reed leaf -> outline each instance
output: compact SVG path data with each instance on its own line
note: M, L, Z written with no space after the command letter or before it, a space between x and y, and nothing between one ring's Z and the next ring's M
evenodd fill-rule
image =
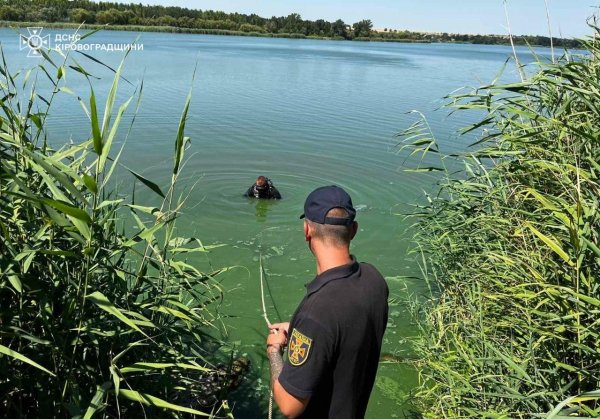
M32 366L52 376L55 376L55 374L39 364L23 355L3 345L0 345L0 353L13 358L19 361L23 362Z
M160 408L188 413L200 416L210 417L211 415L194 409L188 408L170 403L166 401L151 395L147 394L143 394L136 391L121 389L118 393L128 399L141 403L141 404L155 406Z

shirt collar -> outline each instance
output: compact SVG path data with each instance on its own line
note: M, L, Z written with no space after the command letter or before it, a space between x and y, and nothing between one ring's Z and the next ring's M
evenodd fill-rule
M353 274L358 271L359 267L359 263L357 262L355 257L351 255L352 262L351 263L332 268L316 276L315 279L306 285L308 295L317 291L330 281L347 277Z

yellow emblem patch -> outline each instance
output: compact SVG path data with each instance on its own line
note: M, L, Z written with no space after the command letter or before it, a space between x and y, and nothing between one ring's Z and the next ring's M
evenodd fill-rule
M293 331L289 342L288 349L289 349L288 356L289 362L294 366L299 366L303 364L308 358L312 343L312 339L300 333L297 329L293 329Z

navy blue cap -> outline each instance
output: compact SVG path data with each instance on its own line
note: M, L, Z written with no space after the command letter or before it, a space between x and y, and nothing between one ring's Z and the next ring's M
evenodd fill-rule
M354 220L356 215L356 211L353 206L351 198L345 190L337 186L332 185L318 188L309 194L304 205L304 212L300 217L320 224L341 225L350 226ZM348 216L344 218L330 217L326 216L329 211L334 208L342 208L347 211Z

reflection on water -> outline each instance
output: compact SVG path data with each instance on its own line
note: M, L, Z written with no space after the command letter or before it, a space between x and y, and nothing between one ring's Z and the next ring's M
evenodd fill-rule
M249 198L248 200L252 203L254 201L256 221L260 223L263 223L267 221L267 215L269 210L271 206L275 204L275 201L262 199Z

